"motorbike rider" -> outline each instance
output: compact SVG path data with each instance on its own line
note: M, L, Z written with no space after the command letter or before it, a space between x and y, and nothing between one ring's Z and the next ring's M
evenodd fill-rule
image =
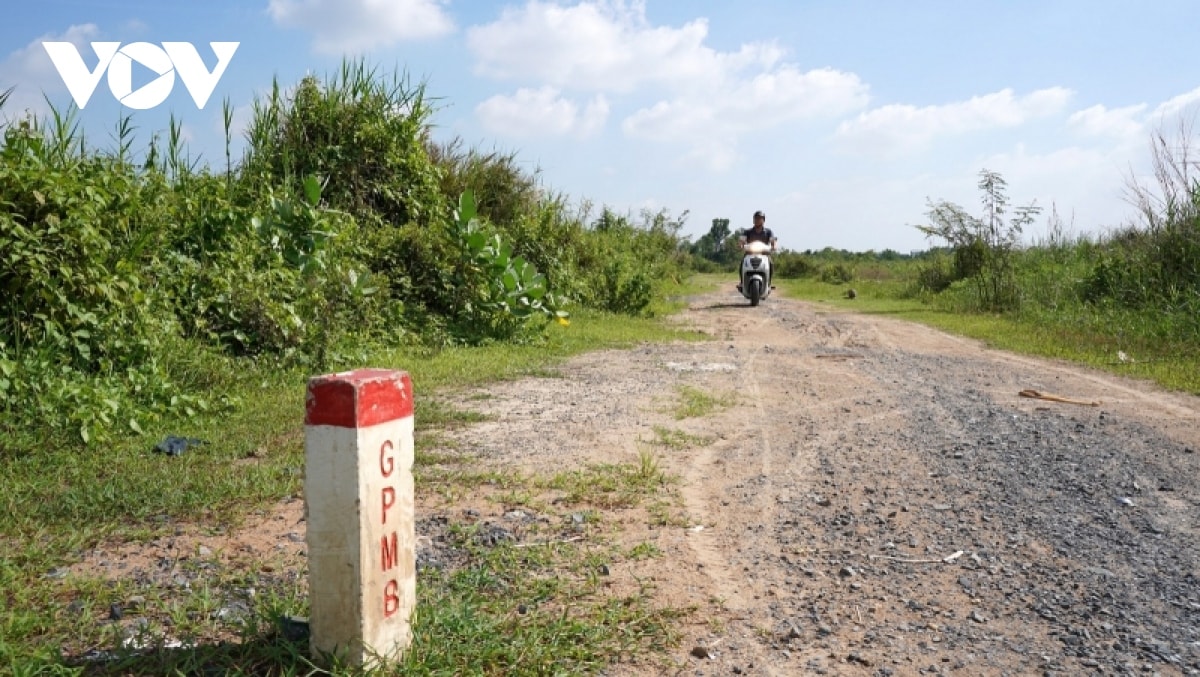
M771 252L775 252L777 245L777 239L769 228L765 227L766 218L764 212L760 210L753 213L753 226L742 231L739 236L739 247L743 247L749 242L761 242L767 244L771 247ZM742 290L742 286L739 284L737 289Z

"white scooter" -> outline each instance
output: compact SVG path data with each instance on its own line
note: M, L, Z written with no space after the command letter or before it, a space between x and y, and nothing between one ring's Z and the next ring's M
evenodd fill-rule
M761 300L767 298L773 288L771 284L771 260L769 255L772 250L771 245L758 241L745 243L742 247L744 254L741 265L739 290L745 298L749 300L751 306L757 306Z

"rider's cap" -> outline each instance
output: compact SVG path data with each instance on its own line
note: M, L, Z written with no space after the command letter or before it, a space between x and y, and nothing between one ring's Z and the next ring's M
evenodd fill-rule
M753 216L753 218L757 218L760 217L765 218L765 216L764 212L760 211L756 211Z

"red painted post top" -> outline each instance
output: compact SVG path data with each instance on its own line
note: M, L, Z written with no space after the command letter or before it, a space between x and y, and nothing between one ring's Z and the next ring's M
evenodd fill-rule
M379 369L362 369L354 371L311 377L308 383L306 401L305 425L326 425L348 428L368 427L413 415L413 400L411 379L407 372Z

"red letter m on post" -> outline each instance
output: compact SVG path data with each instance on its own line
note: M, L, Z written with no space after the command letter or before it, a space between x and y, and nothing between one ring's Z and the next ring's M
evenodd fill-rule
M388 571L396 566L398 558L398 548L397 531L381 538L382 554L382 571Z

